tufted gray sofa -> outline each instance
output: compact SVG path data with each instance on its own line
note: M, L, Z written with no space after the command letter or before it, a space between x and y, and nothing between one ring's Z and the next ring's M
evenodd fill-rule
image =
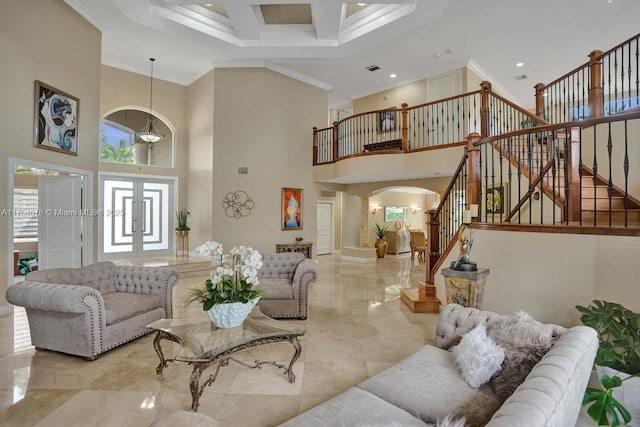
M556 325L546 325L552 330L562 333L559 339L534 367L524 381L503 404L486 397L488 393L493 393L489 384L474 390L462 379L452 353L447 348L458 343L461 335L478 325L500 319L500 314L449 304L442 312L436 329L435 346L427 345L405 360L335 397L282 424L287 427L366 426L442 426L450 423L440 421L448 416L461 417L472 401L475 409L492 406L486 427L568 427L576 424L598 345L596 331L583 325L566 330ZM472 422L464 425L479 425Z
M316 281L318 272L316 262L305 257L302 253L292 252L272 254L263 254L263 265L258 274L260 286L264 291L263 295L258 304L263 314L275 318L297 318L304 321L308 315L308 285Z
M23 282L12 285L7 289L6 298L12 304L25 307L29 322L32 344L37 347L85 357L91 361L106 351L150 332L146 327L150 322L172 316L172 293L180 275L174 268L154 267L118 266L108 261L77 268L59 268L37 271L28 274Z

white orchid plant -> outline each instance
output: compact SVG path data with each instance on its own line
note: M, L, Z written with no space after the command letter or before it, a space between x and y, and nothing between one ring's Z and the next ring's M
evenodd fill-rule
M222 245L214 241L209 241L197 247L193 253L197 255L211 257L214 268L211 279L207 279L203 286L191 289L186 298L185 303L189 304L196 301L203 304L202 309L208 311L213 305L238 302L246 303L262 295L262 290L253 287L259 285L258 271L262 266L262 255L256 250L247 246L239 246L232 248L229 254L224 254Z

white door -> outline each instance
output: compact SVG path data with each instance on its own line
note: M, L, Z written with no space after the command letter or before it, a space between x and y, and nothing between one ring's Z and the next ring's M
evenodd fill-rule
M81 214L82 182L80 176L49 176L43 175L38 177L38 199L40 212L38 224L39 228L38 235L38 269L45 269L61 267L80 267L82 263L82 218Z
M464 113L463 102L459 100L451 100L427 109L427 121L429 125L429 131L428 136L430 145L438 145L462 141L466 137L466 133L458 132L458 123L462 126L466 116ZM427 79L427 102L440 100L452 97L461 94L462 88L462 75L460 70L446 73Z
M317 255L329 254L333 253L333 202L317 202Z
M100 259L106 259L123 258L133 256L159 256L171 254L171 238L173 234L168 231L172 228L172 220L173 181L169 180L110 176L101 176L100 181L101 191L100 206L105 215L99 225L100 231Z

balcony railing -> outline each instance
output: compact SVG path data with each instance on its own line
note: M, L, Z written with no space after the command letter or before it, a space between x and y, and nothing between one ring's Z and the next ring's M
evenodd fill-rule
M405 104L398 108L374 111L357 114L334 123L332 127L321 129L314 128L313 164L318 165L330 163L358 155L379 154L383 152L412 152L465 143L466 134L477 133L483 136L496 135L546 123L545 121L494 93L489 82L483 82L480 90L411 107Z
M545 85L541 83L536 86L536 114L552 123L562 123L590 118L596 118L615 114L637 107L640 103L640 82L639 71L640 57L639 34L605 52L595 50L589 54L589 61L552 82Z

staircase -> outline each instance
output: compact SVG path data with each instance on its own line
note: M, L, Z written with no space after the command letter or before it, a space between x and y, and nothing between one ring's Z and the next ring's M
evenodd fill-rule
M625 198L624 192L616 186L611 187L611 198L609 198L608 184L605 180L598 176L594 179L592 172L583 167L582 186L581 217L583 226L617 227L640 227L640 202L628 196Z

